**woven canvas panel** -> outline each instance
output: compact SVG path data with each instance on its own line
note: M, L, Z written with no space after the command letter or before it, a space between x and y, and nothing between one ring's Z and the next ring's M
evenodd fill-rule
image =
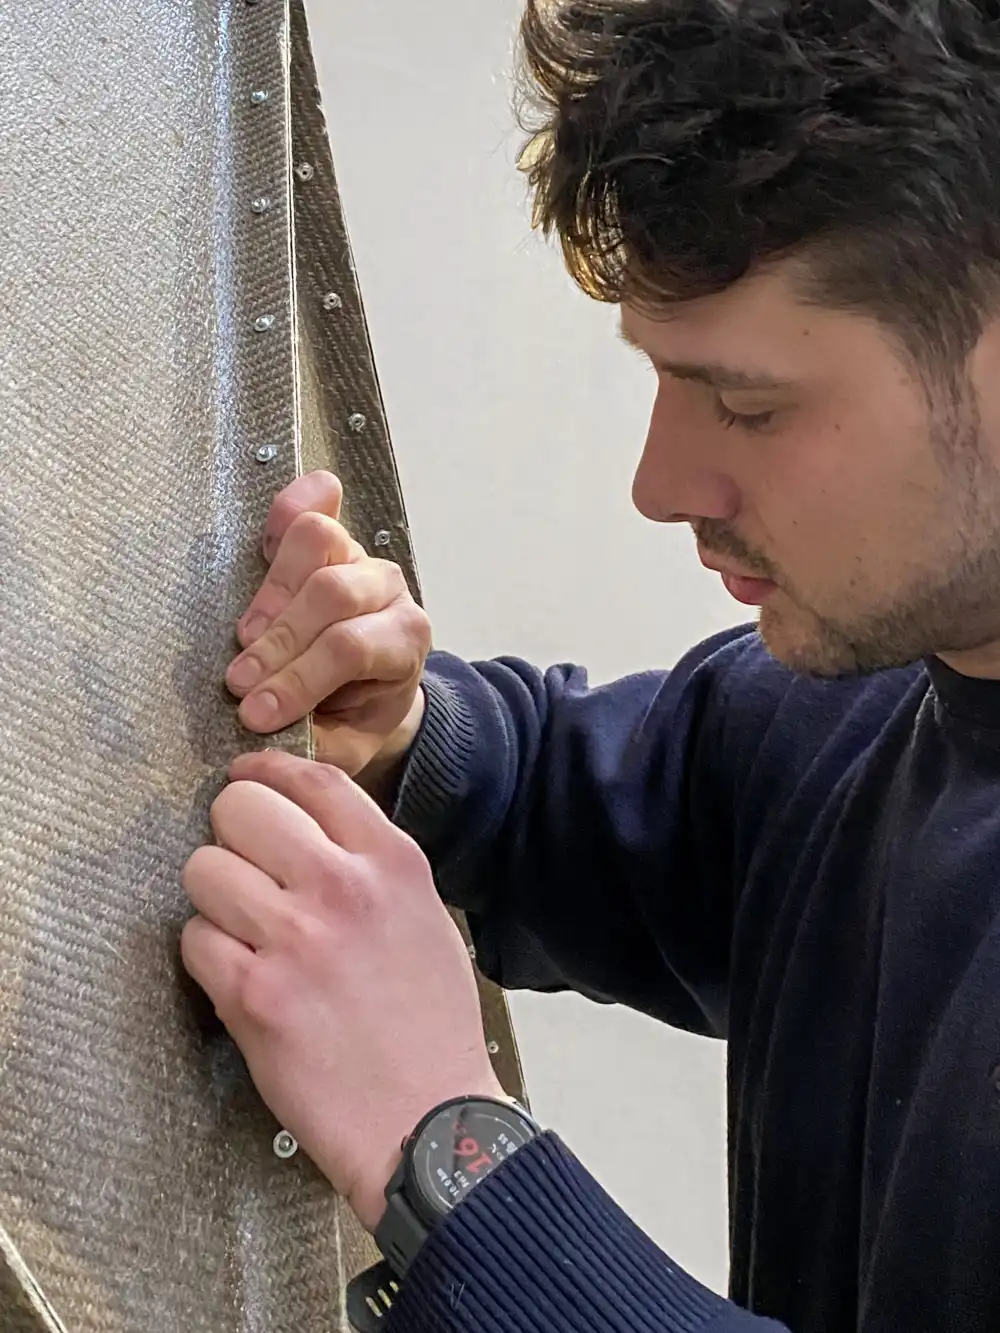
M258 540L272 496L305 468L332 467L348 486L350 524L369 547L375 540L417 580L299 4L279 0L129 0L107 7L83 0L31 0L6 10L0 274L8 327L0 346L0 665L6 696L0 715L0 1332L5 1333L323 1333L347 1327L342 1304L346 1279L374 1257L370 1243L302 1154L283 1162L271 1150L277 1127L256 1096L238 1054L180 967L177 938L188 911L178 880L186 857L208 834L208 808L232 754L266 742L310 754L308 725L259 741L241 729L222 675L236 648L233 627L264 575ZM483 986L488 1030L506 1086L519 1092L518 1062L502 996Z

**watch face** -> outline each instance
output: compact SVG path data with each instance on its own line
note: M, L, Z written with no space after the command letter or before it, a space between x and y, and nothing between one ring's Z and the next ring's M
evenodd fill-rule
M536 1135L537 1131L514 1107L471 1099L444 1108L425 1126L414 1146L411 1162L412 1178L417 1190L417 1202L434 1215L447 1214L488 1174Z

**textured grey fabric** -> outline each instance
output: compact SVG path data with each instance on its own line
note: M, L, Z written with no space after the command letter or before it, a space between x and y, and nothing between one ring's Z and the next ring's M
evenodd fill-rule
M207 835L207 810L231 755L260 742L311 753L308 725L257 743L241 729L222 675L235 649L233 627L263 575L258 539L272 496L303 468L333 467L348 486L348 522L369 547L379 534L416 584L405 520L329 155L300 0L28 0L4 10L4 113L0 121L0 291L6 332L0 346L0 666L6 694L0 712L0 1333L322 1333L342 1328L345 1281L374 1257L370 1243L301 1153L285 1163L271 1151L276 1125L258 1100L236 1051L180 968L176 938L188 911L178 882L183 861ZM520 1092L517 1058L502 996L483 986L488 1029L507 1088Z

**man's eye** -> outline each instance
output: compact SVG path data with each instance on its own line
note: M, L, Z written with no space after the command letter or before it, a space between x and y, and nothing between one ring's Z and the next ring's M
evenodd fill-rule
M755 413L738 413L727 407L721 399L715 399L713 403L714 410L718 418L726 428L736 427L751 432L762 430L768 426L776 415L774 409Z

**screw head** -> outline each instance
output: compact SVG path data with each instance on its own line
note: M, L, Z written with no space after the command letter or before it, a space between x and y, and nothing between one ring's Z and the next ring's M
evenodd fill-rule
M263 332L272 328L275 322L275 316L272 314L266 314L256 318L254 322L254 329L258 332Z
M250 207L253 213L259 215L264 214L271 210L273 205L271 199L265 196L258 196L252 200Z
M492 1040L487 1043L487 1049L490 1055L495 1055L499 1053L500 1047L498 1041Z
M468 947L468 953L471 960L475 961L477 956L476 949L474 945L470 944Z
M250 94L250 101L252 105L262 105L268 102L270 95L268 90L262 89L255 89Z
M304 182L312 179L315 173L313 165L307 162L302 162L295 167L295 173L298 178Z
M391 541L391 533L387 530L383 530L376 531L374 538L375 545L379 547L384 547L389 545Z
M254 457L259 463L266 464L271 462L277 457L278 451L277 447L272 444L266 444L258 447L254 452Z
M288 1159L295 1155L298 1149L297 1141L288 1131L282 1130L275 1137L272 1144L275 1155L282 1159Z
M329 292L322 299L322 303L325 310L330 311L336 310L342 308L343 303L341 298L337 293Z
M364 430L367 423L367 419L364 414L357 412L350 415L347 424L352 431L359 433Z

